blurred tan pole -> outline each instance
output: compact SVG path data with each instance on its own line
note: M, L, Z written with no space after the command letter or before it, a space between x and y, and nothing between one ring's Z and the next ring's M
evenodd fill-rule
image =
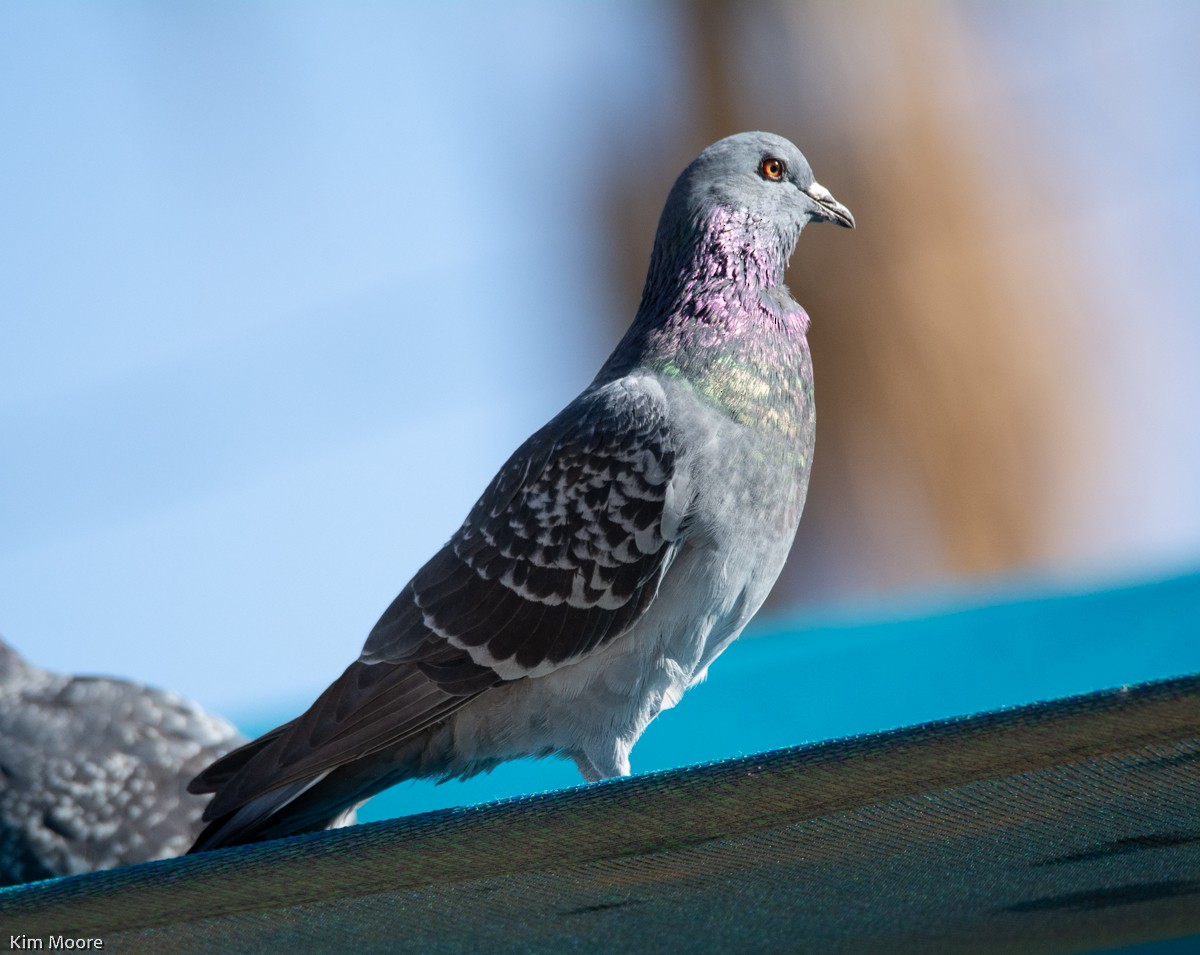
M952 5L940 3L740 2L704 0L676 6L684 48L692 53L684 88L693 90L691 149L743 128L768 128L796 139L824 183L854 210L861 226L853 233L802 236L788 282L813 318L812 342L817 375L818 437L812 488L793 557L776 598L816 598L1017 567L1046 556L1047 479L1064 467L1055 457L1058 440L1069 427L1055 375L1069 364L1057 314L1063 299L1053 286L1065 277L1030 260L1024 242L1032 222L995 214L999 190L1019 189L1028 201L1037 194L1036 169L1021 184L998 183L984 162L988 149L1008 149L1018 138L1019 127L989 83L988 66ZM625 274L640 272L648 245L629 232L617 241L631 258ZM987 118L954 112L962 90L983 97ZM617 216L621 226L652 231L642 217ZM633 205L648 206L645 181Z

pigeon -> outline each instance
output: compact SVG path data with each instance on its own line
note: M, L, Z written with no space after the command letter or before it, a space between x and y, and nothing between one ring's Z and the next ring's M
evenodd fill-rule
M76 874L183 855L203 827L201 815L208 798L187 793L188 781L205 766L247 740L230 724L174 693L109 678L53 674L28 662L0 639L0 886Z
M810 319L784 286L784 270L804 225L819 220L854 228L852 213L815 180L809 164L794 144L776 135L753 131L718 140L688 165L671 189L658 227L643 295L632 325L588 387L511 455L445 546L417 571L370 632L360 655L305 713L213 763L192 782L192 792L214 794L193 852L321 830L379 791L408 778L463 779L510 759L556 755L574 761L586 782L630 774L629 751L657 714L675 705L754 616L776 580L795 536L808 484L814 440L813 378L806 333Z

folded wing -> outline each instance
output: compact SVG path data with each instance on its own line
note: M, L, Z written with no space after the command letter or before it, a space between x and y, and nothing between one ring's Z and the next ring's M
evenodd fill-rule
M303 715L215 763L193 782L193 792L217 791L205 818L214 821L197 848L253 839L256 830L287 835L282 820L291 804L304 805L303 831L320 827L367 794L408 776L440 774L439 767L422 761L420 747L405 747L490 688L519 679L539 677L581 659L632 628L654 599L686 525L688 481L680 469L661 387L649 379L642 383L616 382L585 393L518 449L497 475L454 536L399 594L369 635L361 656ZM374 759L380 765L350 770L346 765Z

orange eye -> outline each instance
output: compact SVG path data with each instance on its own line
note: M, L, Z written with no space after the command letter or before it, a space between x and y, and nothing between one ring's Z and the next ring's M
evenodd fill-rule
M775 157L767 157L762 160L759 167L760 174L766 178L773 181L782 181L787 173L787 167L784 161Z

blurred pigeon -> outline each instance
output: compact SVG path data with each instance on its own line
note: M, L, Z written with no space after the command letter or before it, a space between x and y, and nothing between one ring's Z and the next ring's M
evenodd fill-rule
M704 149L676 181L660 221L641 304L630 329L588 388L511 456L445 547L417 572L370 633L360 657L302 715L216 762L193 781L192 792L215 792L196 851L322 829L375 793L407 778L464 778L516 757L558 755L573 759L587 781L629 774L629 751L655 715L675 704L749 621L769 592L790 549L806 493L814 436L813 382L805 334L810 321L783 284L785 265L806 222L829 221L853 228L853 216L815 179L804 156L783 137L745 132Z
M198 770L245 741L230 724L177 695L120 680L52 674L27 662L0 640L0 884L5 885L86 872L183 854L202 828L201 814L208 798L187 793L186 784Z

